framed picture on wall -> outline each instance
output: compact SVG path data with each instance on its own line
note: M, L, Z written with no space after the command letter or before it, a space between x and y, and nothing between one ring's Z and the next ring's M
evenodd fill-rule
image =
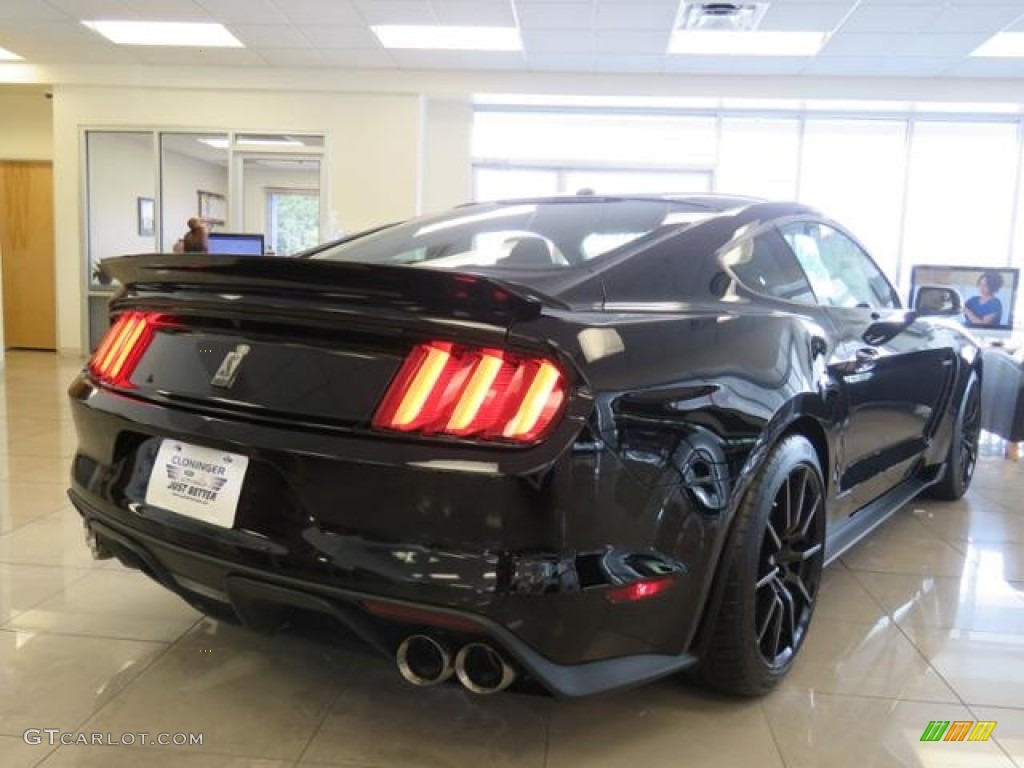
M225 223L227 210L226 199L224 195L209 191L197 190L198 202L198 215L208 227L215 225L222 225Z
M150 197L137 197L137 232L140 237L150 237L154 236L155 230L155 206L154 199Z

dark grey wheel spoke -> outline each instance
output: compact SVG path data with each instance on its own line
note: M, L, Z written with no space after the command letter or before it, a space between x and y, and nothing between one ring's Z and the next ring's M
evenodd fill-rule
M755 585L755 589L759 590L768 585L771 584L779 573L779 567L774 567L771 571L758 580Z
M771 664L784 663L795 651L810 619L824 556L824 492L819 474L807 464L799 464L793 467L779 485L765 522L755 585L754 624L757 644L764 659Z

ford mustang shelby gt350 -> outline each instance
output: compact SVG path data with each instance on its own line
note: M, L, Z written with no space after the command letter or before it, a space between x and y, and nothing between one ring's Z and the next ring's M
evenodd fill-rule
M136 567L205 612L271 630L294 610L329 615L357 637L393 658L407 681L427 686L456 676L470 691L492 693L527 678L562 696L576 696L651 680L684 669L718 690L744 695L766 692L788 671L808 632L824 566L917 494L960 498L971 482L979 437L981 357L973 339L950 321L902 307L895 289L853 236L809 207L733 197L603 197L594 195L476 204L359 234L291 258L205 254L139 255L106 260L101 268L122 286L111 304L111 328L69 391L79 438L70 492L95 553Z

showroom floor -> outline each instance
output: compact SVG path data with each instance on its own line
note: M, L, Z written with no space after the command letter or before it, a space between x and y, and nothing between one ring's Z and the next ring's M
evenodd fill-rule
M774 694L761 700L737 701L713 697L673 680L590 700L562 702L520 693L478 698L453 685L421 691L403 683L391 663L302 637L263 637L206 619L143 576L111 561L93 563L65 494L66 467L75 443L63 392L79 364L43 353L7 353L0 409L0 766L31 766L260 766L325 765L380 766L682 766L915 766L1024 767L1024 465L993 454L981 462L972 491L961 504L917 503L906 509L828 571L808 641L792 673ZM70 734L203 734L203 746L51 746L24 742L26 729L59 729ZM920 742L923 731L932 720L988 720L998 722L988 742Z

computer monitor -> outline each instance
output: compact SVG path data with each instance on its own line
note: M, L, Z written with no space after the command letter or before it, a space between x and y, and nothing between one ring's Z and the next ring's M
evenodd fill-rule
M954 288L961 294L965 310L958 318L964 326L983 335L1006 335L1014 328L1014 313L1018 303L1019 269L1006 267L923 265L916 265L912 267L910 299L912 307L919 288L928 284ZM982 278L986 279L983 293L981 284Z
M264 236L260 234L213 232L208 235L208 252L212 254L247 255L264 255Z

